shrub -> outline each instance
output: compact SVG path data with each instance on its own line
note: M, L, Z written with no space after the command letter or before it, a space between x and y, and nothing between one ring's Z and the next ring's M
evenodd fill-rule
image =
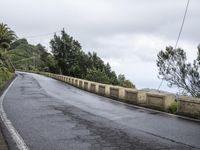
M177 102L173 102L169 107L168 109L170 113L175 114L177 110Z
M12 79L10 78L14 75L13 74L9 72L6 68L0 68L0 87L1 89L6 82L7 81L10 79Z

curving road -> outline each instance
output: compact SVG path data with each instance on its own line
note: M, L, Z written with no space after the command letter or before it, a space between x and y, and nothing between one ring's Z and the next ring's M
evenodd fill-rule
M14 127L19 133L30 150L113 150L117 149L128 150L141 150L149 149L147 150L166 149L180 150L200 149L200 123L179 118L151 110L134 107L114 101L108 98L101 97L91 93L83 91L71 86L56 80L36 74L24 73L19 73L13 84L5 96L3 106L8 118L12 123ZM17 149L11 140L8 140L8 144L11 150L13 149Z

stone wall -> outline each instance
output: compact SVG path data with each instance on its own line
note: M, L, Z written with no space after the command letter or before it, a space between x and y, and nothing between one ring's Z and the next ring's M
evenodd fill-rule
M186 116L198 119L200 119L200 99L198 98L191 97L185 96L183 96L179 98L178 101L178 106L177 113L181 115L185 115Z
M154 92L154 93L144 91L131 88L126 88L118 86L111 85L94 82L76 78L72 77L54 74L50 73L43 72L39 74L41 74L63 81L69 84L84 90L104 96L112 98L123 102L132 104L151 108L164 111L168 111L169 106L174 102L175 102L175 96L171 94L163 94L158 92Z

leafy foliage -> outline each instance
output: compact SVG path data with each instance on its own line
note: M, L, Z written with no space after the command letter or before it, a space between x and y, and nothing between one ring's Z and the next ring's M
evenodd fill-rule
M169 113L175 114L177 111L177 106L178 108L177 104L178 106L177 102L173 102L169 107L168 109Z
M123 74L122 74L118 75L118 77L119 85L125 87L131 88L135 88L135 84L134 86L133 83L131 81L127 80Z
M85 53L81 52L81 46L79 42L74 40L73 39L73 38L66 34L64 30L61 32L61 36L54 35L54 40L53 38L50 42L52 50L52 52L56 60L57 60L60 71L60 73L71 76L76 76L80 77L81 75L82 69L86 68L83 65L81 66L85 68L80 68L80 63L84 63L80 61L85 61L84 58L83 54Z
M87 73L86 78L88 80L102 83L107 84L111 83L110 82L110 79L109 78L106 74L105 71L101 71L100 69L89 69Z
M86 54L82 49L81 44L76 40L65 32L64 28L61 32L61 36L59 36L55 34L53 39L50 42L52 50L53 55L55 58L58 64L59 68L61 74L67 75L90 80L98 82L116 85L119 85L127 87L134 87L134 86L129 80L125 80L125 76L123 80L118 80L118 79L115 72L111 70L109 63L105 64L104 62L95 52Z
M8 71L7 68L1 68L0 66L0 90L6 82L7 81L10 79L12 79L10 78L14 75Z
M158 55L157 64L157 65L159 69L159 78L160 78L167 81L168 82L170 87L172 86L176 86L177 87L181 90L183 94L191 94L191 95L196 97L200 97L200 50L200 46L198 46L198 55L197 59L193 61L193 64L189 63L186 62L187 58L186 59L186 54L183 49L177 48L179 49L174 49L170 46L171 47L166 47L166 51L160 51Z
M5 68L9 70L10 72L14 72L15 69L8 56L7 55L7 50L10 46L10 45L16 37L15 33L5 24L1 23L0 26L0 69L5 69Z
M10 43L14 40L15 40L16 36L15 34L6 24L0 23L0 48L3 49L8 49L10 47Z
M17 40L11 44L11 49L7 52L13 63L16 68L20 70L34 70L47 71L51 72L56 73L58 72L56 68L57 68L55 59L54 58L50 53L49 54L43 45L39 44L35 46L28 43L26 39L20 39L18 40Z
M3 68L4 69L5 68L9 70L10 72L14 72L15 70L15 69L10 59L7 55L6 53L2 52L0 54L0 69Z

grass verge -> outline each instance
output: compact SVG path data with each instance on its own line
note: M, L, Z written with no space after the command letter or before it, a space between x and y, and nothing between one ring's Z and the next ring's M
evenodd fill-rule
M168 111L169 109L169 113L175 114L177 111L177 104L178 106L177 102L173 102L169 108Z
M13 77L13 73L11 73L8 71L6 70L8 69L0 68L0 88L1 90L6 83L8 81Z

